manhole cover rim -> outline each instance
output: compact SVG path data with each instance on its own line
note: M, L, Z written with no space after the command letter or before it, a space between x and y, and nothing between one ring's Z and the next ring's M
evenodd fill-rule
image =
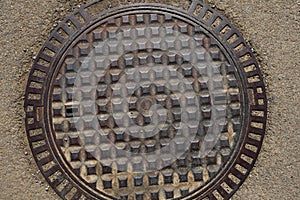
M261 136L260 141L255 141L245 137L245 139L242 143L243 147L239 151L237 155L232 163L232 165L236 164L236 160L241 160L241 154L249 154L249 150L245 149L245 144L251 144L257 147L257 151L256 154L250 153L253 159L252 164L248 165L247 171L244 175L239 174L240 178L240 182L235 189L229 193L222 191L225 189L220 186L223 183L227 183L225 179L228 181L228 176L230 169L226 171L224 177L218 179L219 183L214 184L213 187L207 189L206 193L200 194L204 197L208 195L209 198L213 198L212 193L217 188L218 192L222 194L226 199L233 195L233 194L247 177L253 167L262 143L264 135L266 119L266 112L267 102L265 92L265 88L263 83L261 74L257 63L250 49L236 29L232 28L232 34L237 34L240 41L237 43L243 42L246 48L246 53L249 53L251 57L250 63L255 65L256 69L254 74L259 76L259 81L253 84L248 85L249 88L253 87L262 89L262 93L258 96L254 96L254 101L258 101L259 98L264 101L262 105L259 105L257 110L261 110L264 111L264 117L260 117L260 120L263 124L263 128L255 131ZM30 101L29 94L33 94L37 93L37 90L33 91L30 87L30 83L33 79L33 74L35 70L41 71L45 70L36 61L32 70L30 73L30 77L27 88L25 100L25 110L27 114L26 121L26 128L31 148L34 153L34 157L44 175L48 174L42 170L41 160L38 160L36 156L38 153L37 149L33 148L32 143L42 138L32 137L29 130L34 128L28 122L28 120L31 116L32 112L27 110L29 106L33 106L35 112L42 112L36 107L47 105L47 99L43 102L42 98L38 101ZM202 18L196 18L190 14L193 13L193 5L195 8L195 1L191 6L189 13L194 19L200 21L205 25L204 28L210 27L212 29L210 31L214 33L213 35L218 39L220 38L213 27L202 20ZM161 7L163 8L175 10L177 12L182 14L182 10L169 6L157 4L141 4L146 7L148 6L157 9ZM240 58L237 55L234 51L229 51L229 49L232 50L232 49L225 41L225 45L221 44L224 48L235 59L231 59L235 62ZM208 7L203 5L203 7L213 12L213 17L220 17L225 23L225 25L229 25L232 27L226 19L218 14L212 9ZM58 49L55 55L55 56L59 56L54 60L59 60L61 53L57 53L58 52L63 52L68 47L64 45L68 43L68 39L61 45L63 48ZM42 49L37 58L37 60L44 57L43 50L45 47L49 47L49 42L48 40ZM54 187L54 190L63 198L65 198L65 191L61 192ZM56 31L63 27L70 18L67 18L60 26L56 28ZM113 9L117 11L127 7L127 9L136 5L131 5ZM245 136L249 137L248 136L250 130L241 130L241 132L245 132ZM83 193L88 196L90 195L83 190L81 188L78 194L80 197L79 193ZM79 10L80 13L83 13L84 8L88 7L90 5L86 5ZM241 70L243 74L239 78L245 77L250 74L248 74ZM89 23L84 24L82 27L89 27L92 20L90 20ZM241 63L237 63L237 66L245 67L246 64ZM81 31L85 31L82 29L78 32L75 31L75 35L79 35ZM75 38L73 33L69 39L72 40ZM54 184L47 178L46 178L50 185ZM51 37L55 37L55 30L51 35ZM76 188L80 188L80 184L76 184ZM243 129L249 129L249 127L243 126ZM99 16L96 16L95 20L96 22ZM252 128L252 133L256 130ZM197 196L193 192L192 196ZM51 66L53 66L52 59L51 61ZM50 141L45 140L46 144ZM253 76L253 72L249 75ZM249 119L251 114L249 111ZM69 177L65 177L66 179L70 179ZM36 113L37 116L41 113ZM135 6L142 6L140 4ZM49 70L54 70L54 66L53 68ZM46 74L45 78L49 76ZM63 176L67 176L64 173ZM73 179L68 181L74 181ZM246 82L245 80L241 82ZM88 191L92 192L91 190ZM42 161L45 162L45 160Z

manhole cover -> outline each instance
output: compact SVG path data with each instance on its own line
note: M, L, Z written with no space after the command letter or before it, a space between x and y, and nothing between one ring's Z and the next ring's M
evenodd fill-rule
M41 171L54 190L64 199L229 199L246 178L254 164L263 140L266 118L266 96L261 74L253 54L240 34L221 16L212 9L194 0L188 11L179 10L165 5L153 4L141 4L113 8L96 15L91 14L95 2L84 6L68 18L53 32L36 59L28 81L25 104L27 133L34 157Z

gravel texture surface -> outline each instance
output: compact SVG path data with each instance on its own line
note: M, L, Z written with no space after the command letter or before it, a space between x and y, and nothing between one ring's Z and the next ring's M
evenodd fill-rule
M242 187L232 199L251 199L290 199L295 200L300 198L299 188L300 182L299 172L300 166L300 80L300 0L208 0L204 2L213 6L229 19L240 31L253 47L256 53L265 77L268 91L269 107L268 124L264 146L254 169L249 177ZM48 36L51 29L80 4L84 0L0 0L0 94L0 199L7 200L46 200L59 199L47 185L38 170L32 157L29 149L24 126L24 119L23 104L26 81L33 59ZM134 0L129 2L116 0L111 1L105 0L102 4L102 9L121 4L139 2ZM161 0L156 2L171 4L180 7L188 5L186 1L172 0Z

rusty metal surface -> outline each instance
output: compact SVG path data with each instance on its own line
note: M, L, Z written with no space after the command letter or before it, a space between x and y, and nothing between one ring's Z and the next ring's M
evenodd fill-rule
M94 15L89 11L97 2L85 5L68 18L53 32L38 56L29 77L25 102L27 132L32 151L40 170L57 194L64 199L229 199L244 181L252 168L259 152L263 140L266 120L266 98L264 85L258 65L251 51L242 37L228 21L213 10L197 1L192 1L189 11L183 11L167 6L156 4L144 4L125 6Z

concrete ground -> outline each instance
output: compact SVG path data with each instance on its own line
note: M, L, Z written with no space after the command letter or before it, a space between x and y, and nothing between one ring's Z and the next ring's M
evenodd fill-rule
M232 199L236 200L241 199L251 200L262 199L271 200L288 199L295 200L300 198L300 169L300 86L300 0L208 0L204 2L214 6L234 24L251 44L255 50L263 72L268 89L269 109L268 126L262 151L254 169L249 177L242 187ZM47 185L38 170L30 153L24 127L23 101L26 81L33 59L46 39L54 25L62 19L84 0L0 0L0 121L0 200L46 200L59 199ZM185 4L178 0L160 0L159 2L172 4L179 7ZM104 0L103 9L111 5L119 5L119 0L108 1Z

